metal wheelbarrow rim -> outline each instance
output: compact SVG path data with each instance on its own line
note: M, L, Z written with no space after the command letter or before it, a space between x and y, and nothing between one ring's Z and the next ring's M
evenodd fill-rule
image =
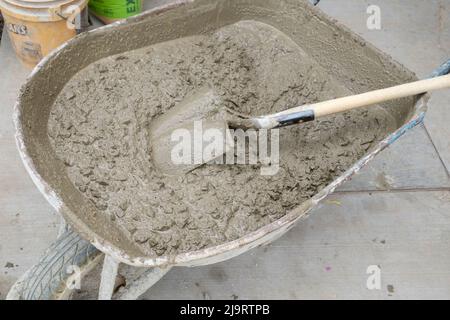
M195 251L187 252L172 256L150 257L143 256L139 257L131 256L110 242L95 235L89 229L64 203L55 190L40 175L26 146L23 124L21 120L23 114L22 101L27 92L27 88L29 81L46 66L49 61L60 54L63 49L75 43L80 35L62 45L43 59L33 70L22 87L14 108L13 119L16 131L15 138L21 159L28 173L39 190L50 204L59 212L63 214L66 221L97 248L119 262L138 267L163 267L173 265L189 266L210 264L226 260L258 246L272 241L281 236L291 228L301 219L307 217L312 209L337 188L359 171L377 155L408 131L423 121L427 107L428 95L423 95L417 100L413 115L408 122L383 139L378 145L335 180L311 198L289 212L281 218L250 233L238 239L215 246ZM116 27L131 22L136 22L184 5L194 2L194 0L182 0L169 5L162 6L121 21L86 32L92 34L103 32L107 29ZM345 26L335 22L341 28L348 30ZM319 14L323 17L329 19L324 13Z

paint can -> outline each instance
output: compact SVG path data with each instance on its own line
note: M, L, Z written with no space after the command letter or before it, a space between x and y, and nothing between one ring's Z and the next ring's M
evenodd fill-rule
M89 6L90 12L103 22L107 24L120 20L124 19L142 12L142 0L89 0Z
M15 51L22 63L29 67L34 67L43 57L66 41L70 39L87 27L87 6L88 0L0 0L0 6L5 22L5 26Z

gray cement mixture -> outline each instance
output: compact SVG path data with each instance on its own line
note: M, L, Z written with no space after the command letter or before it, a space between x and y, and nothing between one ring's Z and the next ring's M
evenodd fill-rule
M75 75L67 84L53 105L48 124L49 138L58 158L65 163L70 179L82 194L98 208L98 214L108 215L113 222L149 256L172 255L213 246L234 240L276 220L315 194L346 170L372 147L395 128L395 120L382 107L375 107L348 112L309 123L280 130L280 169L275 176L261 176L259 165L210 165L201 167L183 176L165 176L154 168L149 130L159 117L172 108L191 92L206 85L212 86L224 98L235 102L236 111L251 115L268 114L296 106L351 94L285 35L267 24L251 21L242 21L211 34L180 39L105 58L90 65Z

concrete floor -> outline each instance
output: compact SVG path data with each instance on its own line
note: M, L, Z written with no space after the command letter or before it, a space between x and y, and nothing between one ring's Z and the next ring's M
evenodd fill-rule
M269 246L257 249L229 261L210 266L194 268L176 268L142 297L146 299L174 298L223 299L281 299L285 298L354 299L450 299L450 125L450 89L433 94L424 126L417 127L388 149L351 181L342 187L307 219L282 238ZM4 36L0 48L0 132L0 258L0 299L4 298L11 284L38 259L57 234L59 219L34 186L22 166L14 145L11 112L18 89L28 73L17 61L12 53L8 38ZM422 78L450 56L450 0L338 0L321 0L319 7L412 70ZM366 10L369 4L379 5L381 12L382 30L368 30L366 24L368 16ZM369 266L379 266L381 273L381 289L368 290L366 283L369 276L366 272ZM166 1L147 1L147 7Z

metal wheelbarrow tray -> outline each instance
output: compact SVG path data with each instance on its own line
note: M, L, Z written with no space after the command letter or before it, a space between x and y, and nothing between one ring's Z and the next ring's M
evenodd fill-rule
M41 192L52 205L80 235L114 260L135 266L160 267L175 265L191 266L209 264L229 259L255 247L272 241L286 232L298 221L303 218L329 194L363 167L374 157L409 129L422 122L426 109L426 97L404 99L383 105L396 119L397 129L386 137L379 144L343 174L311 198L279 219L234 241L196 251L182 253L175 256L148 257L131 243L111 221L97 210L75 187L69 179L63 163L56 158L47 134L47 126L50 110L58 94L69 80L79 71L90 64L105 57L175 39L206 33L243 20L259 21L274 27L288 36L333 77L353 92L363 92L415 80L415 75L335 21L324 15L304 0L202 0L192 1L186 0L154 9L132 18L82 34L66 43L44 59L34 70L22 88L14 112L17 145L26 169ZM356 65L365 72L354 73Z

